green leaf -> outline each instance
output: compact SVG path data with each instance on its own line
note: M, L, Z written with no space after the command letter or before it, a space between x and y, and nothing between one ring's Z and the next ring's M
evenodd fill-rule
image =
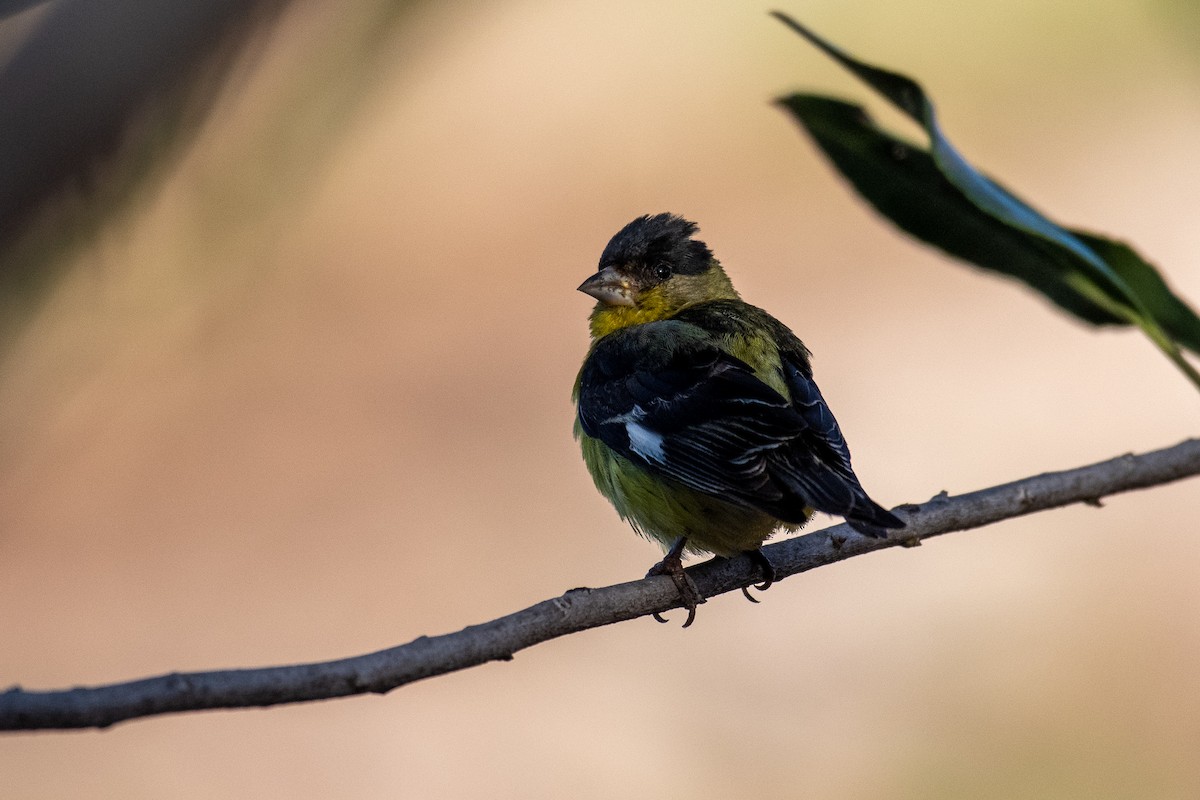
M877 128L861 107L832 98L795 94L780 102L801 121L824 153L867 201L904 231L935 246L953 256L1001 274L1017 278L1042 292L1056 303L1092 324L1125 324L1125 320L1086 298L1071 286L1065 275L1073 265L1066 258L1053 269L1042 263L1055 256L1043 243L997 221L974 205L937 168L929 153Z
M1116 271L1129 286L1133 288L1161 325L1178 343L1195 353L1200 353L1200 318L1190 307L1174 294L1156 269L1144 260L1127 244L1073 229L1074 234Z
M925 129L930 141L928 150L905 141L879 128L861 107L837 99L808 94L794 94L779 100L861 195L900 228L958 258L1023 281L1068 312L1092 324L1130 324L1138 326L1200 389L1200 374L1181 356L1179 345L1200 353L1200 318L1172 292L1153 267L1126 245L1057 225L995 181L973 168L954 148L938 127L934 106L918 83L908 77L858 61L780 12L772 13L885 97Z

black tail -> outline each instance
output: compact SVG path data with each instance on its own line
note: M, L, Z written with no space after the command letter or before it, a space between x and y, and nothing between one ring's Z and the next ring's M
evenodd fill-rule
M873 538L887 538L888 530L901 529L906 527L904 522L895 515L867 498L868 507L857 506L845 516L846 522L856 531L865 536Z

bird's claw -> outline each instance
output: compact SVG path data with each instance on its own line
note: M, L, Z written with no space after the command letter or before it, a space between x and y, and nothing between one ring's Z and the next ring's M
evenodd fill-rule
M668 553L663 560L651 567L646 577L666 575L671 578L680 597L682 606L687 609L688 615L682 627L687 628L695 621L697 605L707 602L692 579L684 570L682 564L682 554L685 541L681 539ZM651 614L657 622L664 623L669 622L660 612Z
M686 628L692 624L696 615L695 605L687 607L688 615L685 621L681 627ZM663 624L666 624L670 621L659 612L655 612L651 615L656 621Z
M778 578L778 572L767 556L760 549L746 552L752 562L760 568L764 579L762 583L751 585L760 592L768 590ZM742 587L741 590L746 599L754 603L761 602L749 592L749 587Z

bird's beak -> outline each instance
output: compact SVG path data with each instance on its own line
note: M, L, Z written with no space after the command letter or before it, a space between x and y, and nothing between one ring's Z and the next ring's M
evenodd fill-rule
M609 306L624 306L631 307L635 305L635 290L629 278L619 273L615 268L610 266L601 270L582 283L577 289L582 292Z

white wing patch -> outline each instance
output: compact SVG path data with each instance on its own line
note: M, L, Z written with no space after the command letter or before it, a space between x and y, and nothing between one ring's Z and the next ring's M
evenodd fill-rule
M641 420L645 418L645 411L639 406L635 405L630 412L610 418L606 423L620 423L624 424L631 450L635 453L649 461L654 461L658 463L665 463L665 455L663 450L664 436L641 424Z
M654 461L660 463L666 463L663 449L664 436L634 421L629 419L625 424L631 450L649 461Z

